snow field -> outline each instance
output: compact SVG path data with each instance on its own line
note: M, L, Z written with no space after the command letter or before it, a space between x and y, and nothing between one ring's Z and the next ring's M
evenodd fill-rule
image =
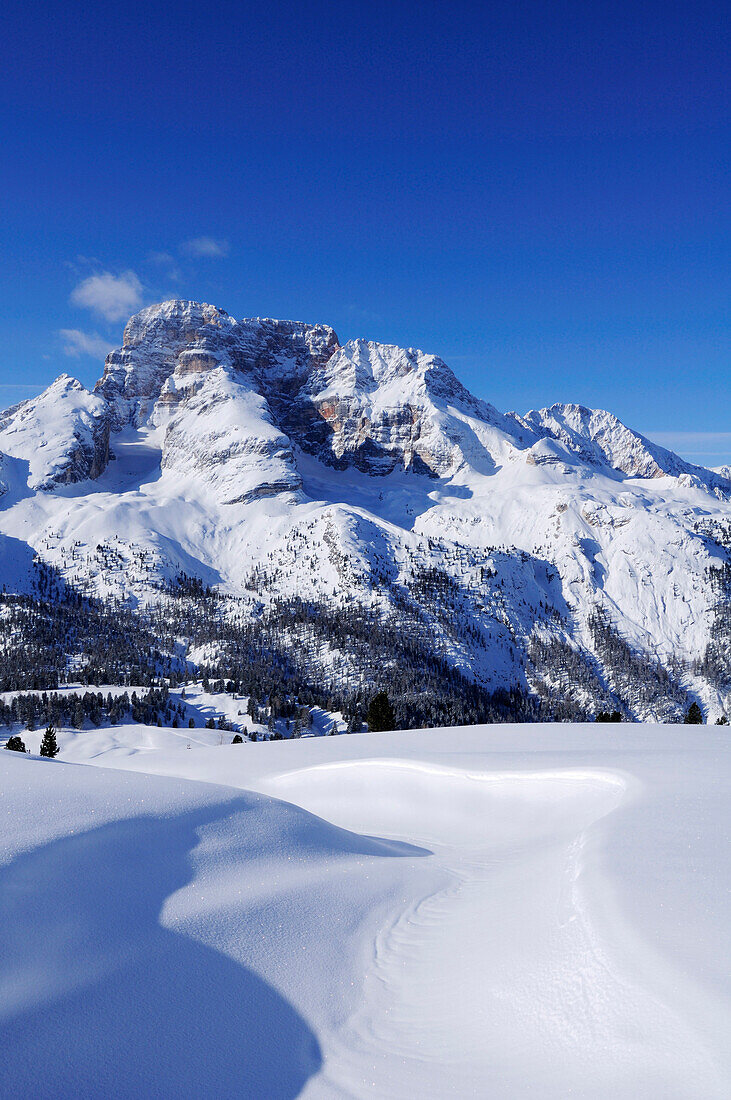
M94 769L0 753L7 866L1 880L6 951L2 980L4 1033L14 1035L5 1070L18 1096L96 1095L91 1082L114 1083L114 1096L230 1095L232 1081L241 1095L326 1097L454 1097L721 1098L731 1088L731 985L725 952L730 876L727 850L731 785L723 730L628 726L613 730L564 725L480 727L217 747L178 753L163 745L124 755L100 754Z

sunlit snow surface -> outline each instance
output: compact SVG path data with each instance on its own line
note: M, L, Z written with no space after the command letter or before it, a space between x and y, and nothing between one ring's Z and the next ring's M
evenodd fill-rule
M63 755L51 762L0 751L3 833L0 879L0 1016L3 1034L2 1093L21 1097L116 1096L615 1098L721 1098L731 1094L729 978L729 734L711 727L485 726L230 746L187 744L169 731L132 727L59 736Z

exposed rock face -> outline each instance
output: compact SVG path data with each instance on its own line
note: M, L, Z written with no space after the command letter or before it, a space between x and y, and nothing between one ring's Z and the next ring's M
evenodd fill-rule
M150 414L166 380L177 368L182 356L181 370L194 369L204 364L208 370L230 360L230 351L235 342L233 334L237 323L224 312L213 306L188 301L170 301L144 310L132 317L125 327L122 347L107 355L103 378L96 384L95 391L109 403L115 431L130 423L139 426Z
M150 416L166 381L171 375L200 374L222 367L254 376L262 389L272 383L278 388L298 385L315 364L327 358L338 345L336 334L327 326L261 319L237 321L215 306L187 301L169 301L143 310L132 318L125 328L122 347L107 356L104 375L94 390L108 401L113 411L115 430L130 422L138 426Z
M464 447L464 421L458 421L448 410L450 405L463 414L493 424L500 414L468 393L440 358L420 351L358 340L339 348L325 363L316 367L288 411L286 427L303 448L339 469L351 465L371 475L383 475L398 467L440 478L454 473L467 458ZM488 454L481 459L491 461Z
M64 373L38 397L21 402L0 415L0 450L27 466L27 484L30 489L50 490L59 485L97 478L105 468L109 457L110 420L106 403L101 397L92 394L76 380Z
M104 375L95 389L109 404L114 427L118 430L127 424L166 427L162 451L162 468L209 485L219 503L233 503L300 489L302 483L295 467L290 441L277 425L273 407L281 412L312 371L325 362L339 345L335 333L327 326L263 319L238 321L212 305L176 300L142 310L125 327L123 347L107 356Z
M440 358L415 350L355 340L342 349L333 330L327 326L258 318L237 321L212 305L174 300L139 312L125 327L123 347L107 356L104 375L95 390L109 402L114 427L161 422L162 408L176 406L196 394L196 410L201 411L201 391L180 385L185 376L202 376L222 370L261 398L267 440L272 423L306 451L341 469L351 464L367 473L381 475L399 466L435 476L447 476L465 460L460 445L463 427L451 423L440 407L447 400L479 420L491 420L499 414L470 395ZM296 475L276 476L271 484L294 486ZM278 455L288 450L276 445Z

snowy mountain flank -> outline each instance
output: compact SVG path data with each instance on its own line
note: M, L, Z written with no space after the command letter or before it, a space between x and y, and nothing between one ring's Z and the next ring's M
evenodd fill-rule
M524 415L504 414L470 394L441 359L421 351L357 340L341 346L331 327L257 318L238 321L213 305L171 300L143 310L127 323L121 348L110 353L93 394L64 374L39 396L0 413L0 579L7 592L47 599L87 598L140 617L171 661L232 676L255 653L280 676L352 698L384 685L403 696L432 698L418 724L470 720L468 695L485 721L490 705L513 717L591 717L600 709L617 709L629 719L674 720L697 700L710 720L731 711L731 474L692 465L626 427L611 413L562 404ZM78 667L86 657L77 640L68 638L62 658Z

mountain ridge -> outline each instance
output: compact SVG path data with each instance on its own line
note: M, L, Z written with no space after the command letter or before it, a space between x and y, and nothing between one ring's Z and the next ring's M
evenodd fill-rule
M333 328L257 317L239 321L212 304L173 300L138 312L125 327L122 347L110 353L93 393L64 375L38 397L0 414L0 535L17 542L78 590L141 607L163 606L165 592L180 574L214 587L227 614L270 617L287 601L307 599L315 616L376 614L385 631L415 632L427 663L433 657L487 690L515 690L555 707L564 696L586 713L598 698L635 717L676 717L687 701L698 699L710 715L729 709L728 653L731 649L726 574L731 558L731 480L689 463L628 428L611 413L563 403L522 415L500 411L468 392L439 356L359 339L341 345ZM305 656L297 656L306 631L297 613L276 644L315 678L351 684L379 676L378 665L358 671L352 639L332 644L310 635ZM201 657L189 639L186 660Z

